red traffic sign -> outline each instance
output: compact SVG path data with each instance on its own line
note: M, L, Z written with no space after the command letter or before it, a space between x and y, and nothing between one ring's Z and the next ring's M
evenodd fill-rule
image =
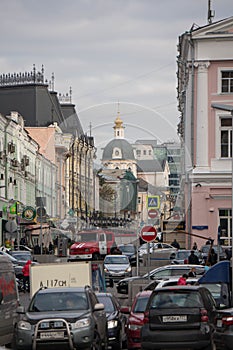
M156 229L152 226L144 226L141 231L141 238L146 242L152 242L157 237L157 233Z
M156 218L158 215L158 211L155 209L150 209L148 212L148 216L151 218Z

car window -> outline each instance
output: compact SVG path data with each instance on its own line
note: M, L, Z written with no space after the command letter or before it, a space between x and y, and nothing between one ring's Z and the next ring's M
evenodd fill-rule
M120 257L111 256L110 257L106 257L104 263L107 264L128 264L128 262L129 262L127 257L123 257L119 256Z
M170 276L171 274L171 270L165 269L161 271L154 272L154 274L150 276L150 277L154 279Z
M194 291L184 291L180 292L179 290L170 292L172 291L167 291L154 294L152 301L151 300L150 308L178 308L203 307L203 303L201 298L198 292Z
M150 296L145 296L143 297L138 297L137 301L136 302L132 311L134 312L132 313L143 313L145 310L149 297Z
M105 310L106 312L111 313L115 311L115 306L112 301L111 297L106 296L102 296L98 295L98 298L99 302L104 304Z
M66 292L68 293L61 292L63 293L38 293L35 297L30 305L29 310L34 312L55 311L80 310L88 310L88 305L87 301L86 294L81 292L80 293Z

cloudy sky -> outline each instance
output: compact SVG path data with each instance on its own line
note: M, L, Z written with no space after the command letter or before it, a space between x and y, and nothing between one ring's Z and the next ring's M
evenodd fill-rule
M9 73L31 71L34 63L39 71L44 64L45 76L50 81L53 72L55 76L55 91L65 95L72 86L72 101L75 105L84 131L95 137L96 146L100 149L113 138L113 125L119 108L125 128L125 137L132 143L139 139L157 139L159 143L178 139L176 130L179 119L176 96L176 62L178 37L191 28L194 23L198 26L207 25L208 0L65 0L1 0L1 46L0 61L1 73ZM233 0L212 0L211 5L215 13L214 21L233 16Z

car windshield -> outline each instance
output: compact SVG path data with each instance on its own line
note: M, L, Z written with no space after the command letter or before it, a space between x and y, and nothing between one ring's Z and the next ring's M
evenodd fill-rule
M173 291L169 290L168 291L155 293L153 297L152 301L150 305L150 308L154 309L155 308L178 308L203 307L203 304L199 294L195 291L181 291L177 290Z
M53 293L38 293L32 301L29 307L29 311L34 312L56 311L79 310L88 310L88 304L85 292L55 292Z
M122 252L127 253L135 253L135 249L134 246L119 246L119 248Z
M29 253L25 253L27 254L23 253L22 254L20 253L15 253L11 254L14 255L12 256L19 260L24 260L26 261L30 259L31 261L31 254Z
M138 298L136 302L132 311L134 312L132 313L144 313L149 297L150 296L145 296L141 297L138 297Z
M120 257L114 256L108 256L110 257L106 257L104 263L107 264L128 264L129 262L127 257L118 256Z
M111 313L115 311L115 307L112 301L111 297L107 296L104 296L98 295L98 298L99 302L104 304L105 310L107 313Z

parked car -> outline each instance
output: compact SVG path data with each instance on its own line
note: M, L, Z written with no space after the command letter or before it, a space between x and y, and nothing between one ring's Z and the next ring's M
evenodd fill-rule
M177 285L178 281L180 277L171 277L173 278L169 278L161 280L155 280L149 283L144 289L146 291L152 291L156 288L162 288L168 286L173 286ZM188 277L186 281L187 285L193 285L198 284L198 278L190 277L189 279Z
M175 286L171 287L157 288L152 292L146 307L144 319L144 324L141 330L141 344L143 350L174 348L180 349L184 348L193 349L213 349L213 335L215 327L216 304L209 290L203 287L197 286Z
M98 299L100 303L104 304L105 310L107 316L108 332L108 345L114 350L118 350L124 348L127 340L126 332L126 328L127 318L125 314L121 312L121 307L116 297L110 293L102 293L96 293Z
M173 264L186 264L188 263L188 259L190 255L192 250L181 249L174 252L172 252L170 256L171 262ZM198 258L199 259L199 263L201 264L203 263L203 259L201 254L197 249L194 253Z
M221 245L213 245L212 247L215 251L217 255L219 251L219 260L225 260L227 259L227 255L225 251L222 247ZM208 254L211 246L207 244L208 245L203 245L200 250L201 256L202 254L202 258L205 262L207 260Z
M128 276L132 276L132 268L129 261L128 257L125 255L121 254L119 255L106 255L106 256L104 260L104 269L105 281L107 286L113 286L113 282L116 282L123 278Z
M84 287L64 287L39 289L32 298L26 311L23 306L18 307L17 311L21 315L21 319L17 324L15 328L15 349L19 350L34 349L38 349L38 343L41 348L46 346L50 347L55 345L63 348L78 349L94 349L107 348L107 319L103 304L99 302L95 293L88 285Z
M4 251L0 251L0 255L3 256L7 257L10 262L12 263L16 277L19 278L21 278L23 275L22 271L23 267L23 266L20 265L17 259L16 259L12 256Z
M233 308L230 308L219 311L216 317L216 329L214 335L214 340L217 349L226 350L233 350Z
M152 253L158 249L162 249L171 250L171 254L174 251L178 250L169 244L158 242L150 242L149 245L149 249L150 253ZM148 243L145 243L141 245L138 250L139 256L142 257L143 255L148 253Z
M33 261L33 257L30 251L23 251L18 250L14 251L9 251L9 254L16 259L17 259L18 263L22 266L24 266L27 261L29 260Z
M127 325L127 349L141 349L141 338L140 334L144 319L144 312L149 298L152 292L153 291L144 291L137 293L133 301L131 309L129 311L129 315Z
M121 294L128 294L128 287L129 281L140 279L154 280L167 278L173 276L180 276L185 273L188 273L192 267L195 267L197 275L202 275L205 271L205 270L204 266L200 265L196 265L182 264L175 265L169 264L171 265L167 265L160 267L159 267L149 272L149 277L147 273L142 276L135 276L127 278L125 278L119 281L116 285L117 292Z

